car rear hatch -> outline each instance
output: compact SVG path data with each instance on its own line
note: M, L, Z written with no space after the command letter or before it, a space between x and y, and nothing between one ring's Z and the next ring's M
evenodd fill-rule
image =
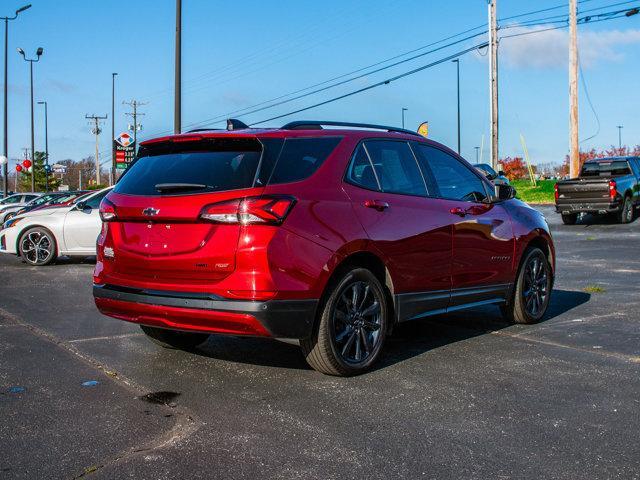
M125 173L103 205L114 210L114 218L108 222L108 240L117 261L113 263L113 274L121 278L161 285L172 285L193 288L223 279L234 271L240 224L211 223L201 216L207 206L235 199L260 195L263 191L258 174L264 145L255 138L213 138L190 135L142 146L137 159Z
M558 193L557 205L574 204L599 203L607 203L609 200L609 180L604 178L595 178L591 179L580 179L558 183L557 189Z

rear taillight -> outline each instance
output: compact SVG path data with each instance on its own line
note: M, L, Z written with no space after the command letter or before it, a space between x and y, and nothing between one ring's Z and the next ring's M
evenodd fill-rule
M557 202L559 198L558 186L557 182L555 185L554 183L554 189L555 201Z
M117 217L116 212L116 208L114 204L105 198L100 202L99 213L101 218L103 222L107 222L115 220Z
M297 200L290 196L263 196L261 197L250 197L226 201L208 205L204 207L200 215L201 219L216 223L233 224L263 224L278 225L282 223Z
M609 197L611 201L614 201L617 195L617 185L615 180L610 180L609 183Z

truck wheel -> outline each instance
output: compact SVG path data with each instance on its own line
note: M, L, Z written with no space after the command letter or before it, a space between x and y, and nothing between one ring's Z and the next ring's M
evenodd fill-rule
M625 196L624 202L622 207L620 211L618 212L617 217L619 223L624 224L632 222L634 212L631 198L629 196Z
M547 309L551 295L552 279L551 267L545 254L538 248L533 247L527 250L523 256L512 297L507 304L501 306L501 310L506 319L513 323L528 324L537 322L543 317Z
M189 350L194 348L206 341L209 335L204 333L195 333L169 330L141 325L140 327L144 333L152 342L164 348L184 350Z
M350 271L336 283L329 287L326 299L321 307L319 324L311 338L300 340L300 346L310 366L321 373L338 376L353 376L367 371L378 359L384 343L390 317L386 294L380 282L372 272L363 268L355 268Z
M561 217L564 225L575 225L577 221L578 215L576 214L561 214Z

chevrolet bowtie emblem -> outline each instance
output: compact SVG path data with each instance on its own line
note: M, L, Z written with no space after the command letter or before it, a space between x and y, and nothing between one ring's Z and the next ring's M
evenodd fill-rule
M146 207L142 212L144 215L149 216L154 216L158 214L160 210L150 207Z

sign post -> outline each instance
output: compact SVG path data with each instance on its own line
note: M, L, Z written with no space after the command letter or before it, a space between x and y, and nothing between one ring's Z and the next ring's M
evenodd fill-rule
M118 170L125 170L132 161L135 155L135 143L129 133L123 132L114 139L114 145L116 168Z

